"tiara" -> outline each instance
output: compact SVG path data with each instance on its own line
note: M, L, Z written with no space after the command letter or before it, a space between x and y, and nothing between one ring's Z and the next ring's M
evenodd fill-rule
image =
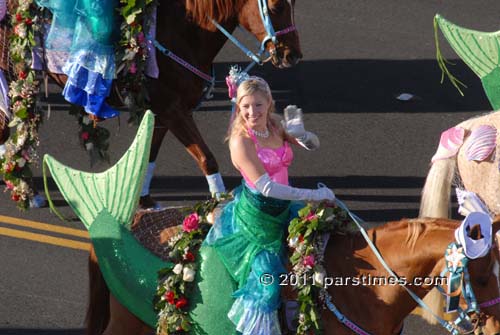
M256 76L249 76L247 72L241 70L240 66L235 65L230 68L229 74L226 78L226 84L228 88L228 94L230 99L234 101L236 97L237 90L238 86L245 81L249 80L253 80L257 81L265 86L267 92L270 94L271 92L270 88L267 82L263 78Z

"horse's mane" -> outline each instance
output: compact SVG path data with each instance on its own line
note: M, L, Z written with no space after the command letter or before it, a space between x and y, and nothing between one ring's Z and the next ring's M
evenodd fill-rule
M240 10L242 1L240 0L186 0L186 9L188 14L194 22L202 26L207 26L211 24L211 18L218 22L223 22L231 18L236 12Z
M445 230L453 229L457 227L457 221L450 220L446 219L427 219L417 218L415 219L405 219L398 221L388 223L382 226L376 228L376 229L387 230L397 230L406 229L406 237L405 241L406 245L410 248L410 250L414 249L416 244L419 239L424 233L426 231L441 229L447 229Z

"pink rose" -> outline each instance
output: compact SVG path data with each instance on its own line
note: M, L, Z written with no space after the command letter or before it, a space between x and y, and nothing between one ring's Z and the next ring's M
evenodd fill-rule
M21 153L21 155L26 161L30 161L30 157L27 151L25 150L24 149Z
M15 186L13 183L7 180L6 179L5 183L8 190L13 190Z
M82 132L81 135L81 137L83 141L87 141L89 139L90 135L88 132Z
M309 221L313 221L312 220L317 218L317 215L311 211L306 217L305 219Z
M135 62L131 64L129 68L129 73L134 74L136 74L137 70L137 67Z
M145 40L145 37L143 32L139 32L137 35L137 40L140 45L144 44Z
M309 255L304 257L303 264L304 266L312 268L313 267L315 263L315 259L313 255Z
M183 229L185 232L189 232L198 229L199 223L199 217L197 213L192 213L185 218L183 222Z

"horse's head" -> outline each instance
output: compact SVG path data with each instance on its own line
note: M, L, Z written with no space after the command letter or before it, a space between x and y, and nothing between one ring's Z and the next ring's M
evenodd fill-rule
M245 0L242 4L238 17L239 24L258 38L264 45L271 55L271 60L274 66L281 68L287 68L296 65L302 57L299 41L298 33L295 27L294 16L294 10L295 0ZM275 32L275 39L272 34L266 27L265 20L261 17L262 7L268 8L269 18L268 22Z
M500 259L499 255L500 239L500 218L496 219L493 225L493 244L489 253L484 257L470 261L468 266L470 274L471 284L478 303L480 308L480 313L474 313L472 319L476 322L482 327L477 327L476 333L481 334L489 335L495 335L500 334L500 304L498 300L500 299ZM474 239L474 235L479 238L480 232L476 226L471 229L469 236ZM462 307L466 306L465 301L462 301Z

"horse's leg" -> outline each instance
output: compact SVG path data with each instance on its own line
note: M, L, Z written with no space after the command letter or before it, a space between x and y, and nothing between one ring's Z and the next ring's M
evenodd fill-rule
M89 276L89 300L85 322L86 324L86 335L94 335L101 334L104 330L109 322L110 314L109 305L110 307L109 298L110 294L99 267L93 245L89 252L88 270Z
M145 209L150 208L154 208L158 205L156 203L150 195L150 184L152 179L155 166L155 162L157 158L162 142L168 130L167 126L159 117L155 117L155 124L152 139L150 154L149 163L147 171L142 190L139 204L141 208Z
M192 116L191 112L187 113L177 114L170 120L170 129L177 139L184 145L186 149L196 161L198 165L206 177L209 184L210 192L213 194L219 194L226 191L221 177L216 159L206 144L199 131Z
M102 335L143 335L150 334L154 331L147 326L127 309L116 300L113 295L110 295L110 320L108 325Z

